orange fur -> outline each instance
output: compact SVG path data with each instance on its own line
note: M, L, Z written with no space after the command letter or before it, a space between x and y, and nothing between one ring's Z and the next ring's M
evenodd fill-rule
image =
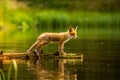
M40 50L43 46L49 44L49 43L53 43L57 42L59 45L59 54L65 55L63 54L65 54L64 49L64 43L65 43L71 39L72 38L77 38L77 26L75 29L71 27L70 27L68 31L67 32L55 33L47 33L47 32L42 34L38 37L36 41L27 51L29 54L30 51L34 51L36 49Z

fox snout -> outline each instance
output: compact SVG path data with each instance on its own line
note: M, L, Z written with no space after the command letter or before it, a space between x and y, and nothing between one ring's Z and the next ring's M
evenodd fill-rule
M76 39L77 37L77 35L76 35L72 38Z
M76 39L77 37L76 33L75 35L72 35L73 39Z
M70 33L70 36L74 39L78 38L77 37L77 34L73 33Z

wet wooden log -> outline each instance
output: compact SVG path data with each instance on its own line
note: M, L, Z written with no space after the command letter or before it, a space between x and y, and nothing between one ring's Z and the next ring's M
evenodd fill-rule
M4 54L0 54L0 60L5 59L11 59L15 58L20 59L38 59L39 57L34 54L31 53L31 55L30 53L28 57L26 54L27 53L2 53ZM67 55L63 56L59 55L61 56L57 56L51 53L52 54L40 54L40 57L43 58L54 58L67 59L79 59L83 58L83 54L81 53L67 53Z
M19 58L24 58L25 54L26 53L4 53L0 55L0 59L6 59Z

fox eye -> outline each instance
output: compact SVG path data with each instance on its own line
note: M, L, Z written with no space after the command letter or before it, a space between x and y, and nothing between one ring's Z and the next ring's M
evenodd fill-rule
M73 35L75 34L70 34Z

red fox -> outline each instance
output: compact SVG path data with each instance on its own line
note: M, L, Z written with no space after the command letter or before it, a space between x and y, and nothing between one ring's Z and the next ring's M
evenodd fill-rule
M75 38L73 39L77 38L77 27L79 26L76 26L76 28L70 27L67 32L55 33L49 33L47 32L42 34L38 37L36 41L27 51L27 53L30 53L31 51L35 51L35 49L36 49L40 51L42 47L50 43L55 43L56 41L59 45L59 48L58 49L59 55L65 55L66 53L64 51L64 44L69 40L72 38Z

